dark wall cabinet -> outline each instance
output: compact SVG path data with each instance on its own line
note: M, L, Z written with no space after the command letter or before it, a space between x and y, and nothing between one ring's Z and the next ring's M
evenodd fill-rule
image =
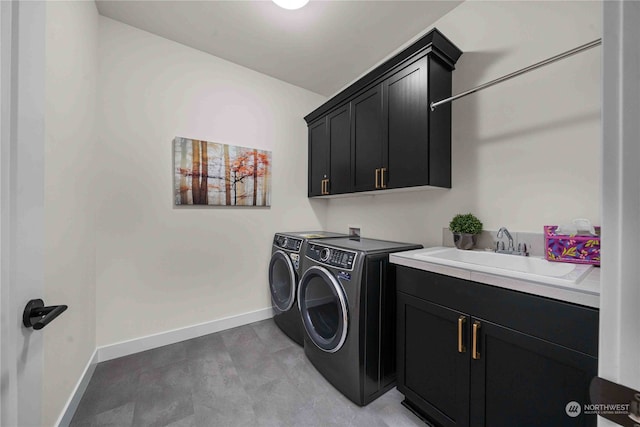
M353 173L353 191L365 191L380 187L383 146L383 130L382 87L378 85L370 89L359 96L350 103L352 111L351 134L352 147L351 156L351 162Z
M351 191L350 160L350 113L349 104L333 111L328 115L309 125L309 158L308 191L309 197L326 195L347 193Z
M405 396L404 404L420 416L439 426L507 427L518 426L596 426L596 415L567 416L566 406L569 402L588 403L588 391L591 380L597 373L598 310L404 267L397 267L398 388Z
M451 188L451 113L448 104L431 113L429 103L451 96L451 73L462 52L437 30L433 30L418 41L368 74L305 117L309 130L309 197L430 185Z

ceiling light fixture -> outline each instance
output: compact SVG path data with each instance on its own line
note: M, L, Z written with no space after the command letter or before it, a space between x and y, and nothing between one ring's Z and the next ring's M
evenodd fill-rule
M274 3L281 7L285 9L292 10L299 9L306 5L307 4L309 0L273 0Z

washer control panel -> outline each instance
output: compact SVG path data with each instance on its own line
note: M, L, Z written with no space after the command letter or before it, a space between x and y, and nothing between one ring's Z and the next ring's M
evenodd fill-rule
M303 239L300 239L283 235L277 234L274 237L273 245L279 248L297 252L299 252L303 243Z
M322 264L329 265L327 266L348 270L353 270L357 253L355 252L318 244L309 244L305 255L310 259Z

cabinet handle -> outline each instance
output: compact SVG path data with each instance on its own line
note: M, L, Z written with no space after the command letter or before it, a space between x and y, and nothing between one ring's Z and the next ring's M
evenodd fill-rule
M473 329L472 348L472 357L475 361L476 360L480 359L480 354L477 350L478 338L478 330L480 329L481 325L480 321L475 321L473 325Z
M329 179L323 179L322 181L321 194L324 195L328 195L329 193L328 189Z
M385 179L385 175L386 168L381 168L381 188L386 188Z
M462 353L466 352L466 349L463 343L463 327L466 320L466 316L460 316L458 319L458 353Z
M376 189L380 188L379 181L379 175L380 169L375 169L375 187Z

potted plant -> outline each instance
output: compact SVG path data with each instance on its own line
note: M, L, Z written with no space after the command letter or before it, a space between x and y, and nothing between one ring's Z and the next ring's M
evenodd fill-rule
M481 221L471 213L465 214L458 214L454 216L449 225L449 229L453 234L454 245L459 249L472 249L476 243L477 235L481 233L483 228L483 225Z

